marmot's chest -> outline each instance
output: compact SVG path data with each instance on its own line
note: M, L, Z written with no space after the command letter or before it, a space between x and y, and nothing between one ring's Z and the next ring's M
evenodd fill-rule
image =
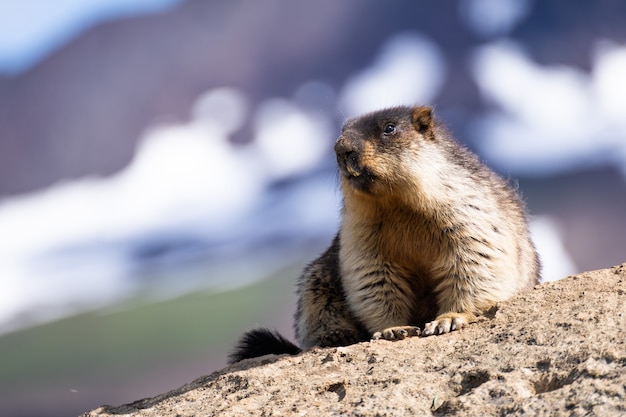
M382 273L395 279L411 282L411 286L417 284L430 287L436 285L434 271L440 269L442 264L446 262L448 244L442 239L440 231L432 230L432 226L411 224L396 221L383 220L373 224L362 224L354 229L343 226L341 233L340 263L344 280L360 282L367 276L375 276Z
M423 215L399 211L358 222L345 222L342 228L342 241L352 248L358 253L362 253L364 257L372 257L389 263L409 272L427 272L443 258L447 258L448 252L451 245L443 226L437 224L435 220Z
M350 308L370 331L377 331L383 328L408 323L421 323L432 318L436 310L435 299L432 295L433 289L438 285L434 272L441 261L441 253L420 233L406 229L390 230L384 223L365 232L361 228L358 232L343 229L340 236L341 245L339 251L341 280Z

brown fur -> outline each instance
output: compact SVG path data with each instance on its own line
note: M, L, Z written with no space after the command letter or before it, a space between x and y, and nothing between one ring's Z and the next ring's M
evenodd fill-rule
M374 338L396 339L420 334L427 335L446 333L464 326L499 302L539 281L539 262L529 235L524 207L517 193L501 178L479 161L477 157L452 139L448 132L432 117L432 110L427 107L398 107L375 112L346 122L335 145L343 196L342 220L339 232L326 252L305 269L298 282L298 300L295 322L296 336L301 347L345 345ZM247 332L229 358L232 362L269 353L296 353L301 349L267 328Z
M296 315L296 335L301 347L342 345L368 339L373 336L391 339L417 333L414 326L425 326L422 335L438 334L461 328L497 303L538 282L540 264L529 236L524 206L517 194L506 182L481 163L478 158L452 139L447 131L433 118L429 107L398 107L369 114L346 122L335 146L341 177L343 204L341 228L327 252L307 267L300 278L298 288L299 299Z

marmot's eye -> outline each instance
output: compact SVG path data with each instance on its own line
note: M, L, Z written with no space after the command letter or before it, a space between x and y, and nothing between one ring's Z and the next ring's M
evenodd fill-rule
M396 128L394 124L390 123L389 123L387 124L386 124L383 130L383 133L386 135L391 135L395 133L396 132Z

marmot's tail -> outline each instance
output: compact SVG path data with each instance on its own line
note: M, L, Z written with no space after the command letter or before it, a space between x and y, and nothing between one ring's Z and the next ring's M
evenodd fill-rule
M303 351L297 346L276 332L268 329L261 328L252 330L245 333L240 340L234 350L229 356L228 363L232 364L244 359L253 358L269 354L289 354L294 355Z

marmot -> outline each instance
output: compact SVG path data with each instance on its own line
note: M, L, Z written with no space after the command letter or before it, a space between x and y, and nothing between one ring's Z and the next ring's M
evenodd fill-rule
M299 280L295 332L300 348L271 330L259 329L247 332L229 358L231 362L272 353L296 353L313 346L342 346L374 338L399 339L409 336L441 334L460 329L499 302L539 282L540 267L537 254L530 238L524 205L516 191L468 150L453 139L446 129L433 116L431 108L401 106L373 112L346 122L334 147L340 172L343 201L341 226L330 247L321 256L306 267Z

